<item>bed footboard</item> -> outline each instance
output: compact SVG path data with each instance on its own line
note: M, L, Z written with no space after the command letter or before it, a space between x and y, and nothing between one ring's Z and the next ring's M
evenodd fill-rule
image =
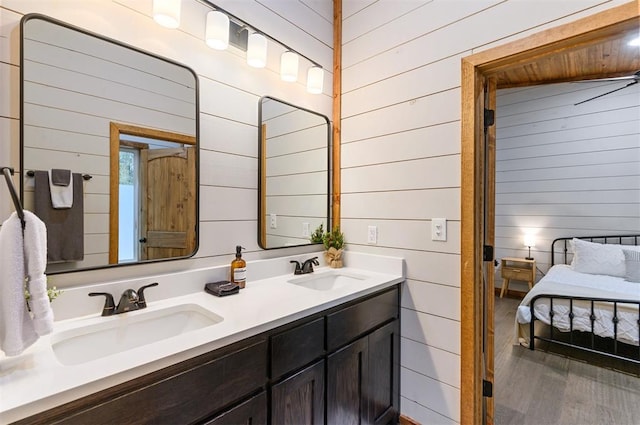
M531 299L529 307L531 313L529 346L530 350L535 350L535 339L539 340L626 361L636 364L640 364L640 301L600 298L589 298L583 297L540 294ZM549 336L535 335L535 321L539 320L534 313L536 301L543 299L549 304ZM627 315L631 314L636 316L626 316L626 324L630 324L629 317L635 326L630 332L636 332L635 337L639 341L637 346L627 341L620 341L619 326L621 315L621 309L625 309ZM612 336L605 340L612 339L612 347L600 348L596 342L600 337L596 331L597 325L604 325L607 329L612 328ZM566 323L562 324L564 331L557 329L558 323L554 324L554 315L558 314L554 309L554 301L557 305L562 305L563 310L568 308L568 330ZM574 326L576 303L583 309L591 309L588 318L590 325L585 328L584 323L580 326ZM611 323L597 323L603 319L603 315L595 314L604 308L609 312ZM586 334L586 344L584 337L578 342L574 331L580 331Z

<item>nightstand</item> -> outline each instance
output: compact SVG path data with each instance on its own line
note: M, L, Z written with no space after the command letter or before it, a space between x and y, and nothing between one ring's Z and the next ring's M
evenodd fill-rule
M536 263L535 259L530 260L522 258L516 258L506 257L501 259L501 276L503 279L503 283L499 298L502 298L504 294L508 289L510 280L513 279L528 282L529 288L530 290L535 283L536 271Z

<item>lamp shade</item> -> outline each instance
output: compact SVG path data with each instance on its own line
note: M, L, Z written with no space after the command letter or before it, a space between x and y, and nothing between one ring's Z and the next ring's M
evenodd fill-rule
M211 11L207 14L206 21L205 39L207 45L212 48L219 50L225 50L229 44L229 27L230 25L228 16L220 11Z
M527 234L525 235L524 236L524 246L529 247L535 247L535 241L536 243L535 236L531 234Z
M153 0L153 17L156 22L161 25L168 28L176 28L180 25L181 0Z
M280 71L281 75L281 80L289 82L293 82L297 81L298 75L298 63L299 59L297 54L291 51L287 51L282 54L281 59L281 67Z
M319 94L323 92L324 74L323 68L317 66L313 66L308 70L307 77L307 92L314 94Z
M248 36L247 47L247 62L250 66L258 68L262 68L266 66L267 54L267 41L266 37L261 34L257 33L253 33Z

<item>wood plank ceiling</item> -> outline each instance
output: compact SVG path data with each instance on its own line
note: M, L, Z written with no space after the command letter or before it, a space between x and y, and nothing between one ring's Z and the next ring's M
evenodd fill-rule
M498 88L505 88L604 78L630 76L640 70L640 46L630 46L626 44L632 39L640 36L640 20L632 19L584 35L573 40L572 44L560 49L556 46L540 47L537 55L533 59L529 56L527 60L512 62L495 73Z

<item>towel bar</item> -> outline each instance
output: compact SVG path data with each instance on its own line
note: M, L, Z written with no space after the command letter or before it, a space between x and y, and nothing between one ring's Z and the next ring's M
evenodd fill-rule
M28 170L25 174L29 177L34 177L35 175L35 171L31 170ZM88 181L88 180L92 179L93 176L89 174L83 174L82 177L83 179Z

